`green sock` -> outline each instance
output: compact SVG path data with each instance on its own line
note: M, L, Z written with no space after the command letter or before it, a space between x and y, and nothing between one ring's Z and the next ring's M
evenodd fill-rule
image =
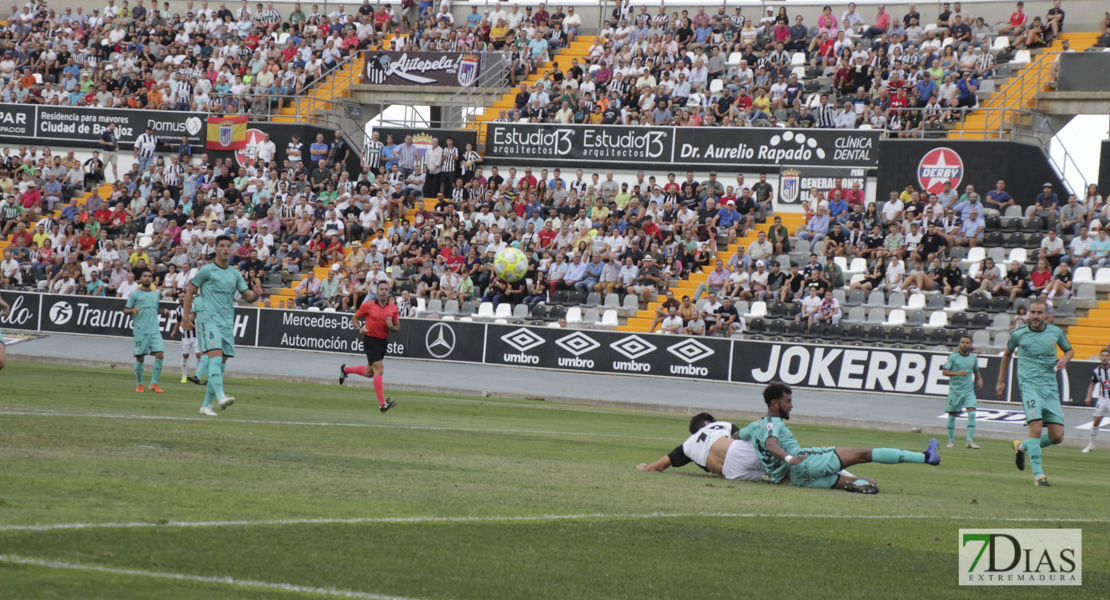
M1037 438L1030 438L1022 444L1025 448L1029 461L1032 466L1033 473L1035 478L1043 476L1041 446L1041 440Z
M956 416L950 413L947 418L947 429L948 437L949 441L954 441L955 437L955 432Z
M214 391L216 402L224 397L223 382L223 370L224 364L220 359L210 366L208 377L208 384Z
M137 385L143 385L143 380L144 362L139 360L135 360L134 370L136 377Z
M967 414L968 423L967 426L967 435L966 437L967 441L972 441L976 427L976 411L968 411Z
M206 375L207 367L209 362L209 358L207 354L202 354L201 358L198 360L197 369L195 375L197 379L204 379Z
M1049 438L1049 434L1046 430L1042 432L1040 439L1040 447L1043 448L1053 445Z
M872 461L877 463L888 464L911 463L925 463L924 453L908 451L900 449L884 448L877 448L872 450Z
M163 359L156 358L154 361L151 385L157 384L159 380L163 365Z
M204 406L209 406L215 401L217 402L222 396L222 370L218 367L221 363L218 361L211 365L212 367L208 376Z

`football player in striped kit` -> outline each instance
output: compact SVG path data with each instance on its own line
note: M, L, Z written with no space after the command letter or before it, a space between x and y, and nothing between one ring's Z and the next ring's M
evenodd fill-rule
M1093 371L1092 378L1088 391L1086 401L1088 405L1096 404L1093 421L1089 437L1089 443L1081 452L1088 453L1093 450L1098 431L1104 417L1110 415L1110 349L1104 349L1099 353L1100 363Z
M188 331L181 328L181 323L184 319L183 302L185 292L182 290L177 293L179 305L173 310L176 316L177 324L173 335L175 336L180 332L181 340L181 350L182 354L181 363L181 383L186 383L189 371L188 364L190 354L195 354L198 366L198 373L197 377L201 377L205 374L199 368L202 355L200 351L195 329Z

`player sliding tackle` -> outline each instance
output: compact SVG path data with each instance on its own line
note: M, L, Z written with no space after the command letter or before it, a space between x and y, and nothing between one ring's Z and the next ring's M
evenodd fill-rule
M887 448L868 449L827 447L801 448L785 423L793 409L791 388L780 382L773 382L764 389L763 396L768 409L768 415L740 430L738 437L742 440L752 440L761 461L773 483L782 483L788 480L796 487L845 489L850 492L874 494L879 490L874 481L856 478L841 473L842 469L858 464L874 462L886 464L915 463L939 465L941 461L937 439L930 439L925 453Z
M199 292L203 299L196 308L196 329L200 351L209 357L206 396L199 413L209 416L217 416L211 407L213 401L219 399L219 407L224 410L235 401L223 392L223 375L226 360L234 356L234 319L235 293L240 293L245 302L255 303L262 292L260 286L251 291L239 270L228 267L232 244L230 236L222 235L215 238L215 259L201 267L187 286L183 307L184 318L180 328L188 332L194 328L193 299Z
M1036 300L1030 304L1028 314L1029 322L1012 333L1002 360L996 392L1001 399L1004 395L1011 359L1016 351L1019 358L1016 371L1028 428L1029 439L1012 441L1016 456L1016 465L1019 470L1025 470L1025 454L1028 453L1033 469L1035 486L1050 487L1042 467L1042 448L1063 442L1064 434L1064 422L1061 405L1061 393L1057 383L1056 371L1063 370L1075 353L1061 328L1047 322L1047 304L1042 300ZM1057 360L1056 353L1057 347L1063 351L1063 356Z

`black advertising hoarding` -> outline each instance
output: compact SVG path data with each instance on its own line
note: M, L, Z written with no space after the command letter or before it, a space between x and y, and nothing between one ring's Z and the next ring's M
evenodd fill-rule
M948 353L880 347L780 343L763 341L590 330L582 330L408 318L402 320L401 333L389 336L389 357L539 368L575 372L666 377L762 385L777 380L799 388L881 393L937 398L947 395L948 383L940 372ZM237 306L234 335L238 346L362 355L361 337L350 325L350 313L266 309ZM131 337L131 318L121 312L126 303L123 299L4 291L2 296L11 306L11 313L0 320L0 329L125 337ZM1087 386L1097 362L1072 360L1059 376L1062 395L1068 405L1085 406ZM980 356L979 365L986 385L975 393L980 400L1020 403L1020 392L1013 364L1006 395L1000 399L994 392L1001 362L999 356ZM172 316L159 316L163 338L169 341L177 320Z
M486 341L486 363L605 373L671 376L728 382L731 342L718 338L652 335L528 327L502 327L489 328Z
M152 128L155 135L164 141L180 141L181 135L188 135L190 143L195 146L204 144L206 140L206 114L200 113L168 111L107 109L75 107L38 106L34 136L38 138L98 142L102 131L112 123L116 123L116 134L121 144L131 146L148 126Z
M800 167L793 166L780 168L779 191L778 203L787 204L799 204L815 189L821 192L827 197L829 193L834 187L836 180L840 179L841 189L850 190L853 184L858 183L861 191L866 191L867 169L863 168L811 167Z
M436 52L368 51L364 53L365 67L363 73L363 83L369 85L414 86L469 87L477 82L482 57L476 53Z
M559 159L597 162L634 160L651 163L668 163L673 161L674 127L649 128L643 127L500 123L488 123L487 127L486 152L488 157Z
M722 165L794 165L874 168L878 166L878 147L880 132L868 130L804 129L788 129L769 127L726 128L706 127L677 127L673 162L687 164Z
M120 337L132 337L132 317L123 313L126 303L124 299L92 296L50 295L41 295L40 322L39 330L45 332L87 334ZM255 346L257 337L259 309L248 307L236 307L234 330L236 345ZM170 340L177 322L176 315L159 315L159 322L163 339ZM161 308L173 309L177 304L162 302Z
M9 315L0 317L0 330L12 329L13 330L36 331L40 329L41 294L26 292L14 292L5 290L0 295L10 307Z
M742 350L733 354L732 382L762 384L777 381L804 388L887 393L916 396L946 396L948 386L940 371L950 354L935 352L879 347L770 343L745 343ZM1000 358L996 356L980 356L979 365L986 385L976 393L981 400L997 400L993 385L997 380Z
M351 326L351 313L328 313L324 311L272 310L260 310L258 347L291 350L306 350L355 354L363 354L362 336ZM481 324L413 319L403 319L400 333L390 336L387 351L390 357L482 363L481 350L486 327Z
M1000 179L1006 181L1006 189L1020 206L1032 206L1046 181L1052 184L1062 204L1067 202L1068 189L1054 170L1040 146L1013 141L944 139L940 140L881 140L882 167L878 172L876 183L876 197L883 198L891 191L901 192L908 185L935 193L943 190L943 184L947 182L962 195L971 184L983 199Z
M24 138L23 142L35 136L35 127L36 107L32 105L8 104L0 104L0 137Z
M630 160L643 164L676 164L716 167L793 165L877 168L879 131L762 128L654 127L502 123L488 123L486 131L486 152L490 158L575 160L596 163L626 163Z

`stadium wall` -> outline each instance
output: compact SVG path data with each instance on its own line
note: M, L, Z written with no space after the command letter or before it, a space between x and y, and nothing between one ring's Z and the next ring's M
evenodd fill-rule
M944 397L948 390L947 379L940 374L948 354L922 350L729 339L569 329L423 319L404 319L400 333L391 336L388 349L389 358L443 361L581 372L662 377L761 385L777 379L799 388L848 390L927 397ZM351 326L349 313L340 313L237 307L234 328L236 344L242 347L323 352L362 355L362 339ZM0 328L32 332L131 337L131 317L122 313L125 303L123 299L4 291L12 312L0 321ZM1072 361L1060 377L1061 394L1067 404L1083 405L1093 361ZM1020 393L1012 380L1007 397L998 398L990 384L978 392L981 400L1020 402ZM979 363L985 381L995 382L1000 364L999 356L980 356ZM159 316L163 339L171 340L176 318Z

